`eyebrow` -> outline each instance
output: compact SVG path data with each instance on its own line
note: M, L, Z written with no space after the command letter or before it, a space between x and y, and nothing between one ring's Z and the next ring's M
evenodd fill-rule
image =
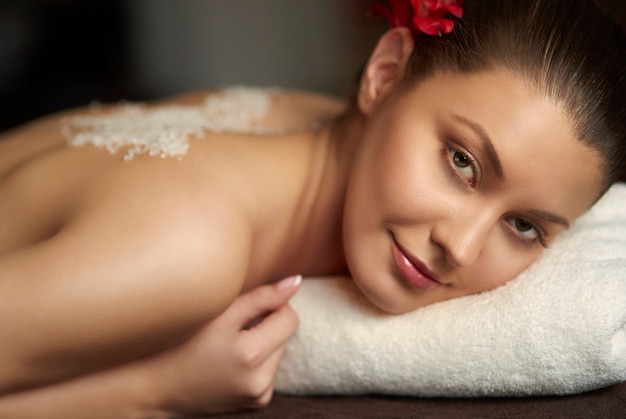
M549 222L563 225L568 229L571 223L565 218L556 214L540 210L532 209L527 211L532 214Z
M480 138L481 142L489 160L500 181L504 179L504 174L500 160L491 140L482 126L457 114L453 114L453 118L465 125L474 131L476 135Z
M453 117L458 121L473 130L479 137L487 155L496 173L502 181L504 178L504 174L501 162L490 138L482 126L458 114L454 114ZM566 218L556 214L541 210L531 209L528 212L549 222L562 225L569 229L570 223Z

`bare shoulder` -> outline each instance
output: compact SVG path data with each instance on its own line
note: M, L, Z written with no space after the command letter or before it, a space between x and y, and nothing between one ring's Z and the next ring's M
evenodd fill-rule
M323 124L336 117L346 110L346 102L336 97L311 92L299 91L278 91L273 95L272 102L272 106L267 116L267 125L284 126L289 130L308 129L314 129Z
M219 97L233 91L240 92L247 92L258 95L265 95L267 99L267 110L257 123L257 126L270 130L291 132L309 129L314 129L339 115L345 111L347 104L345 100L331 95L307 91L272 88L235 87L229 88L191 92L176 96L155 104L159 105L175 103L182 105L200 105L213 98Z
M75 220L66 228L83 235L102 236L102 249L96 252L112 251L111 260L126 271L133 272L141 280L149 281L150 287L157 289L160 284L167 288L171 281L175 281L181 292L189 292L188 307L196 299L206 315L214 315L223 309L238 292L246 274L245 267L248 256L251 229L243 209L218 187L219 183L194 178L189 170L181 170L180 163L172 159L168 162L156 161L147 158L129 165L122 165L94 183L86 195ZM120 251L120 241L131 250L130 254ZM151 264L159 269L148 268L145 272L140 269Z
M0 317L13 319L0 325L0 341L13 343L0 348L0 376L36 382L51 382L160 351L183 340L226 308L239 293L245 277L250 248L249 229L239 210L217 194L211 199L198 199L198 189L178 181L183 174L175 175L167 170L135 170L132 176L129 169L115 170L93 183L69 222L55 235L48 240L15 250L0 257Z

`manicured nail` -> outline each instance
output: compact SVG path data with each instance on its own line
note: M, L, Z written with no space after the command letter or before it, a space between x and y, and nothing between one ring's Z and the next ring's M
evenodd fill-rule
M296 276L291 276L283 279L277 283L277 288L280 289L286 289L299 286L302 281L302 275L294 275Z

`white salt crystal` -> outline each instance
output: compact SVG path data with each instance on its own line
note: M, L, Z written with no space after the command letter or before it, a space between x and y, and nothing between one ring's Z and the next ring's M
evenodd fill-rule
M71 146L82 146L88 144L104 149L113 154L121 148L127 149L123 160L132 160L135 155L146 153L150 156L159 156L163 158L174 156L180 158L188 152L188 136L203 138L205 131L220 132L248 132L265 134L278 131L269 130L254 125L266 115L273 89L242 87L231 87L220 92L209 95L202 106L169 105L152 108L137 104L127 104L112 113L104 115L85 115L67 118L60 131L69 141Z

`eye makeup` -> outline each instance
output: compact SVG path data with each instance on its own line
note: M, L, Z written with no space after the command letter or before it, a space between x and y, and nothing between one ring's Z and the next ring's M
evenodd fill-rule
M445 139L445 146L442 153L447 166L453 176L465 186L468 186L473 189L480 183L481 175L481 169L478 162L469 151L467 151L455 141L450 139Z

